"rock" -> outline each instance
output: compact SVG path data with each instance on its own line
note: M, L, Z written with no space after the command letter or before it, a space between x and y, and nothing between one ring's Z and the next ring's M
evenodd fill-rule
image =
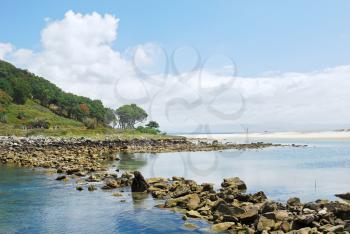
M244 209L239 207L235 206L230 207L225 201L221 200L218 200L211 209L213 213L219 213L222 215L237 215L242 214L246 211Z
M76 190L81 191L83 190L83 187L82 186L78 186L77 185Z
M65 175L60 175L62 176L59 176L55 179L59 181L62 180L63 180L67 178Z
M319 229L322 230L325 232L329 232L333 233L342 232L344 231L344 225L339 225L335 226L329 225L325 225L327 226L323 226Z
M281 223L281 229L285 232L289 232L291 228L291 224L289 222L285 221Z
M249 199L250 201L255 203L259 203L263 202L267 200L267 197L263 191L260 191L252 195L250 199Z
M194 210L191 210L186 213L186 214L188 217L195 218L202 218L202 217L199 212Z
M149 187L148 183L145 180L141 173L137 171L134 172L134 177L132 181L131 190L133 192L146 192Z
M285 210L276 210L278 211L270 212L263 214L263 216L269 219L273 219L275 221L283 221L288 219L289 217L289 213Z
M165 206L169 208L172 207L178 206L182 208L185 208L189 210L193 210L197 209L200 203L200 199L198 195L196 194L190 194L180 197L167 200Z
M182 225L185 225L183 226L189 229L196 229L197 227L197 225L192 223L186 222Z
M290 206L301 206L301 203L299 198L295 197L291 198L289 198L287 202L287 205Z
M167 182L167 179L161 177L157 177L155 178L150 178L145 181L149 184L161 183L166 182Z
M111 179L107 179L105 183L107 184L102 188L105 189L111 189L118 188L120 186L117 180Z
M350 200L350 193L346 193L342 194L335 194L335 196L345 200Z
M177 187L176 190L172 193L171 197L173 198L177 198L183 196L188 195L191 191L189 187L185 185L181 185Z
M264 213L262 214L275 211L277 208L277 204L275 202L271 201L268 201L264 202L261 208L261 213Z
M236 224L233 222L224 222L222 223L215 224L211 226L211 231L214 232L223 232L227 230L233 226L234 225Z
M258 217L258 209L256 208L253 208L249 209L244 213L236 215L236 216L242 223L246 224L250 224L254 222Z
M204 183L200 186L202 186L202 191L206 191L212 193L210 192L214 192L213 184L208 183Z
M174 181L182 181L185 179L183 177L173 176L172 179Z
M123 195L123 194L119 192L116 192L112 194L112 196L117 197L122 197Z
M232 178L228 178L224 179L223 183L220 185L224 188L231 188L239 190L246 190L247 188L246 184L238 177L234 177Z
M315 220L315 216L312 214L308 214L306 215L302 215L298 216L293 220L292 227L293 230L297 230L301 228L307 227L312 225L313 221Z
M265 230L270 231L275 225L275 221L271 219L269 219L263 216L262 215L259 219L257 227L257 230L261 232L261 231Z
M88 187L88 191L92 192L93 191L97 190L96 186L92 184L91 183Z

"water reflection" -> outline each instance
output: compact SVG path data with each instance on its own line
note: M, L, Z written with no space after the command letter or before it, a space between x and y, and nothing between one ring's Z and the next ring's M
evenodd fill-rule
M214 183L218 189L223 178L237 176L241 177L248 184L248 192L266 191L269 197L280 201L284 201L293 196L301 197L303 201L311 201L319 198L336 199L333 194L346 192L350 186L350 182L347 178L350 173L350 159L348 156L350 152L350 145L346 142L335 142L315 141L313 142L307 142L312 146L305 148L285 147L271 148L260 150L248 150L244 151L232 150L217 152L194 152L147 154L133 154L121 155L122 159L118 167L122 169L126 169L140 170L146 178L153 177L163 177L170 178L173 176L181 176L201 182L207 182Z

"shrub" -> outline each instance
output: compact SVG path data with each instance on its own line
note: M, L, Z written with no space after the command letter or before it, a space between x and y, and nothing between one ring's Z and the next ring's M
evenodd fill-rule
M49 129L50 127L50 123L46 120L40 119L36 119L32 121L31 121L28 126L28 128L44 129Z
M153 134L155 135L159 133L160 131L157 129L149 127L138 126L136 129L136 131L140 132L141 133Z
M8 119L6 114L7 113L4 112L0 113L0 122L3 123L8 123Z
M23 112L19 112L17 115L17 119L24 120L26 117L25 113Z
M94 118L85 118L84 121L83 120L85 126L89 129L93 129L97 128L97 120Z

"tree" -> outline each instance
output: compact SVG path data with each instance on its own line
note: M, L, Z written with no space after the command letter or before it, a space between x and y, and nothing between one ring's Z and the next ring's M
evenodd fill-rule
M157 129L159 128L159 124L155 121L149 121L148 125L147 123L146 126L147 127Z
M124 105L117 109L116 111L116 115L117 115L120 128L124 129L129 128L134 128L135 123L143 122L147 117L148 116L146 112L140 107L139 107L135 104L132 104L128 105Z
M19 79L16 79L15 81L14 79L13 97L14 102L18 104L24 104L30 95L30 89L28 85L28 84L23 81Z

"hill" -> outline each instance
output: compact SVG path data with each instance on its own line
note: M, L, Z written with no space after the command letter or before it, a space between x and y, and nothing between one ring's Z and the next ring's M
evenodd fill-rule
M112 110L108 108L105 108L100 100L95 100L65 92L52 83L45 79L29 72L25 70L19 69L7 62L0 60L0 89L11 97L11 102L20 105L25 105L28 99L49 109L57 115L84 123L88 125L94 124L100 126L107 126L113 119L114 115Z

